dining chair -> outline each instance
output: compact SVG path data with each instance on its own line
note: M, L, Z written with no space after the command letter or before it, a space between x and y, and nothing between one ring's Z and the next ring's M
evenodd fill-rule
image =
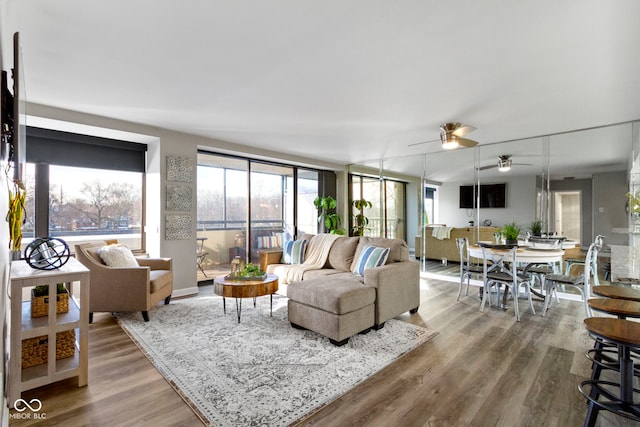
M570 258L565 260L565 274L570 274L571 270L574 266L584 266L585 262L582 259ZM593 278L594 285L596 286L600 285L598 273L598 260L596 255L591 261L591 274ZM592 243L596 244L598 252L603 248L605 236L601 235L597 235Z
M516 264L516 257L517 245L507 251L499 251L484 247L482 247L483 259L483 270L484 288L483 297L481 305L481 311L483 311L487 300L490 296L491 287L496 285L498 298L501 285L505 284L505 293L504 295L505 301L510 289L514 303L514 309L516 320L520 322L520 317L518 301L521 286L525 286L525 290L533 315L535 311L529 289L530 283L528 276L518 272Z
M590 244L583 265L583 273L578 275L558 274L547 275L545 281L545 293L546 295L542 315L544 316L547 310L551 293L557 291L557 285L560 284L566 286L570 286L578 290L582 298L584 306L586 317L591 317L591 312L587 301L590 296L590 279L593 267L593 258L597 258L598 252L600 246L595 242Z
M461 295L465 280L466 280L466 287L465 296L468 296L471 274L483 274L483 267L475 263L471 263L468 251L469 242L467 237L463 237L461 238L456 238L456 245L459 253L460 261L460 278L459 289L456 300L459 300Z

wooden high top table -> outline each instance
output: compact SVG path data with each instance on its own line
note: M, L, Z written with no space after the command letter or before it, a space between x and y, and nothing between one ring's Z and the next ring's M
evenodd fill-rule
M270 295L270 314L272 317L272 307L273 295L278 289L278 276L274 274L267 274L266 278L262 280L235 280L227 279L225 275L214 278L214 293L223 297L223 310L226 315L226 297L235 298L236 302L236 308L238 323L240 323L242 306L242 298L253 298L254 308L256 305L256 297Z
M590 298L587 303L592 309L613 315L614 315L621 319L626 319L627 317L640 318L640 302L631 300L611 298Z
M605 297L610 298L626 300L640 302L640 291L636 289L628 287L623 286L603 285L598 286L594 286L591 288L594 294Z

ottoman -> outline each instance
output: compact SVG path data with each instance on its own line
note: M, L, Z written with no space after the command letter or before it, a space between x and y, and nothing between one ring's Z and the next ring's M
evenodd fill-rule
M288 319L293 327L308 329L318 333L329 338L334 345L341 346L346 344L351 336L361 332L368 332L375 322L375 316L374 305L376 297L376 290L372 287L366 286L355 276L350 273L330 275L292 283L287 287L288 305Z

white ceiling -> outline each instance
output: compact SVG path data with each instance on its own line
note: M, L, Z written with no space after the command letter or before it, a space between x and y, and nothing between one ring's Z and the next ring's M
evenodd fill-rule
M422 153L440 150L438 142L409 147L416 142L437 140L441 122L460 121L478 128L468 136L483 145L640 119L640 2L636 0L528 0L524 1L330 0L195 1L114 0L102 2L81 0L0 0L5 64L9 63L12 32L20 31L28 101L83 112L182 131L221 140L338 163L359 163L374 159L407 156L399 163L405 172L415 171L415 164L405 161ZM616 157L606 161L624 165L627 147L619 159L618 141L602 140L590 151L570 145L566 137L572 163L588 164L602 158L602 150ZM473 171L466 162L460 168Z

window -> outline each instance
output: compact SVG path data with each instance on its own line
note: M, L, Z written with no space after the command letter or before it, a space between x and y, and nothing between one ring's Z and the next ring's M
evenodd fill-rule
M318 213L313 202L318 195L318 191L319 175L318 171L303 169L298 169L297 180L297 202L295 206L297 207L297 229L299 235L304 233L311 234L317 233L318 225L317 219Z
M207 262L213 265L227 265L233 257L240 256L243 260L255 263L259 262L259 251L282 248L283 242L305 233L317 233L317 212L312 201L317 197L320 180L319 171L237 157L202 152L198 154L197 181L197 229L199 238L205 238L204 243L208 251Z
M435 217L435 209L436 189L429 187L425 187L424 206L424 225L435 223L437 220Z
M144 215L145 145L37 128L27 128L27 167L25 175L25 184L27 189L26 218L23 228L23 245L28 244L34 237L50 236L62 238L71 246L84 241L115 239L134 250L144 250Z
M405 201L406 183L389 179L351 174L350 178L351 184L351 200L357 200L363 198L372 203L372 207L364 210L364 214L369 221L364 231L364 236L384 237L389 238L406 239L405 218ZM356 213L352 206L352 220Z

